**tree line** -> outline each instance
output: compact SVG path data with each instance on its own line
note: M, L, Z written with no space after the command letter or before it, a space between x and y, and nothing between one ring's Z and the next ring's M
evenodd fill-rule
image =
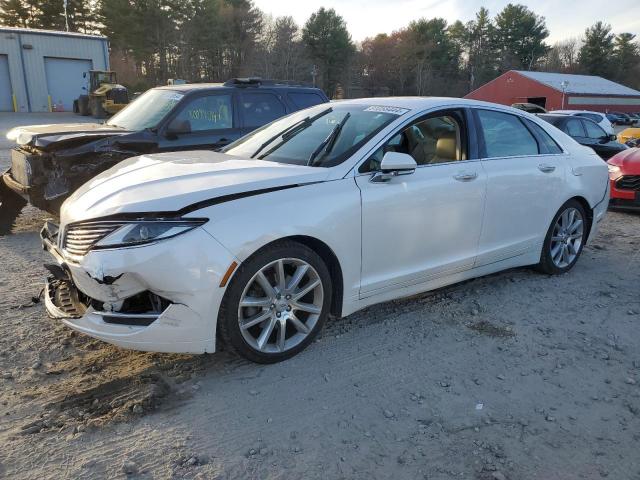
M599 75L640 90L640 46L633 34L625 32L614 33L611 26L599 21L587 29L582 39L572 38L550 45L546 20L524 5L510 4L492 17L486 8L481 8L472 21L449 23L441 18L412 20L406 27L389 34L380 34L355 44L344 20L334 9L319 8L301 27L289 16L274 18L257 9L251 0L68 0L66 22L62 0L0 0L0 24L10 26L64 30L68 21L69 31L106 35L110 38L112 65L128 84L139 89L166 83L168 78L179 78L194 82L219 81L242 76L257 76L308 83L314 82L332 96L417 95L438 95L461 96L511 69L548 71Z

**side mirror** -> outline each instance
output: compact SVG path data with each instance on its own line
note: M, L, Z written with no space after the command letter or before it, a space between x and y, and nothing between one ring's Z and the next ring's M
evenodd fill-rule
M610 136L609 134L609 141L617 141L618 139L616 135L615 134L611 134Z
M384 172L390 172L394 171L401 172L413 171L417 168L417 164L412 156L404 153L394 152L386 152L384 155L379 168Z
M83 72L83 78L86 78L87 74L86 72Z
M412 156L404 153L392 152L387 152L384 155L380 164L380 171L376 172L371 179L372 182L377 183L386 182L397 176L402 175L412 174L418 166Z
M189 120L181 120L175 119L170 123L165 132L165 136L169 139L177 139L179 135L191 133L191 125Z

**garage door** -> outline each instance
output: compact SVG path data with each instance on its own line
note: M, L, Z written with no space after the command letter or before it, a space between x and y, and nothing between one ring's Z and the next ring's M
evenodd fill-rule
M12 95L12 91L9 73L8 63L8 59L7 55L0 55L0 111L13 111Z
M73 102L81 94L87 92L81 88L88 85L88 73L87 79L83 78L83 73L87 72L92 68L92 64L91 60L57 58L45 57L45 70L47 82L48 93L51 97L52 103L56 105L62 104L65 111L72 111Z

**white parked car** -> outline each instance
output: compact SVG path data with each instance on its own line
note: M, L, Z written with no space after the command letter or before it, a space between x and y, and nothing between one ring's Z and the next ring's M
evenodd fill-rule
M84 185L63 204L60 226L46 225L42 232L44 246L57 258L47 287L46 303L49 313L76 330L123 347L150 351L199 353L215 351L217 338L250 360L268 363L285 359L303 350L319 332L329 315L344 316L371 305L514 267L532 265L551 275L571 270L606 212L609 195L607 166L595 153L533 115L509 107L469 100L437 98L374 98L320 105L282 118L233 143L222 153L203 151L145 155L122 162Z
M613 127L611 123L604 113L592 111L572 110L555 110L548 113L557 114L563 114L575 116L579 116L587 118L592 120L605 130L609 135L613 135L615 133Z

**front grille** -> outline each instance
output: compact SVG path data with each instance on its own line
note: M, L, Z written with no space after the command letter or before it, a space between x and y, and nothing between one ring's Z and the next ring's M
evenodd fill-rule
M31 186L32 169L31 168L30 160L33 155L30 155L20 150L14 148L11 151L11 175L16 182L26 187Z
M616 188L623 190L640 191L640 175L626 175L617 180L616 184Z
M74 256L83 256L100 240L124 224L120 222L85 222L87 223L72 224L66 228L62 244L63 250Z

